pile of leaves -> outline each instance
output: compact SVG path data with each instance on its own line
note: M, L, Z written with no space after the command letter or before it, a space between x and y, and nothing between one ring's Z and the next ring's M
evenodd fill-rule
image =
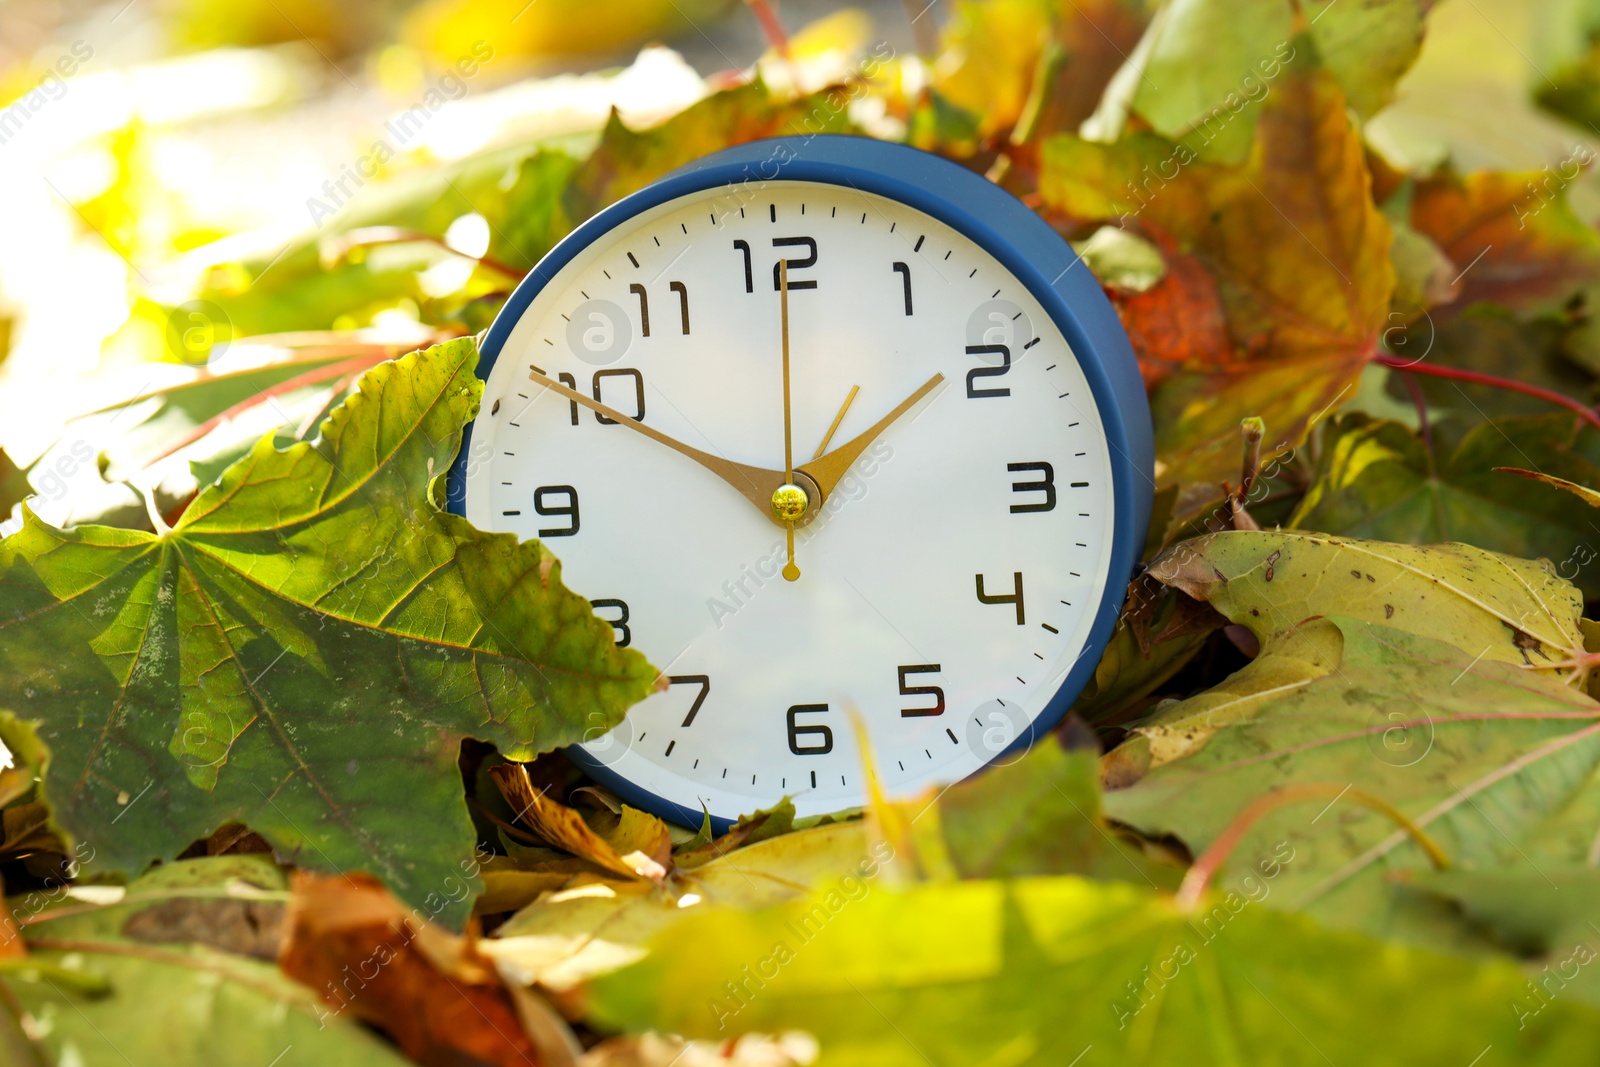
M73 437L101 435L104 480L141 485L148 499L51 526L29 510L0 546L0 733L16 764L0 773L0 1061L9 1064L646 1064L1580 1063L1600 1052L1600 626L1584 617L1600 598L1600 356L1590 310L1600 282L1600 235L1570 202L1589 159L1526 174L1416 166L1382 153L1370 131L1424 45L1430 2L1315 0L967 0L925 58L866 53L846 80L806 93L800 37L777 53L797 69L787 88L743 78L652 130L612 121L591 141L504 146L392 182L381 202L269 257L220 265L197 294L244 338L274 335L277 355L245 370L206 373L77 420ZM864 814L798 823L789 804L750 814L724 835L670 826L590 784L558 751L652 692L658 672L597 618L544 546L478 530L441 509L442 479L481 400L475 340L518 279L578 221L706 151L765 136L820 132L898 137L990 175L1073 242L1118 309L1140 360L1158 428L1157 515L1121 624L1071 717L1024 756L914 801L875 796ZM1551 114L1585 125L1595 116L1597 20L1566 4L1566 49L1536 99ZM481 216L491 237L456 290L423 285L422 273L465 254L447 238L462 215ZM408 354L361 329L397 306L411 310L422 346ZM0 494L7 509L38 479L0 456ZM176 461L188 480L137 475Z

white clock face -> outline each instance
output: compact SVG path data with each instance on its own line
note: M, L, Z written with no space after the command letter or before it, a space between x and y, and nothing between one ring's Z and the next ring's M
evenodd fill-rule
M957 780L987 764L1043 712L1082 653L1106 586L1114 527L1110 456L1099 413L1074 352L1028 290L980 246L920 210L848 187L805 182L774 182L686 195L633 218L590 245L548 283L516 324L492 369L472 440L464 509L476 526L542 540L563 562L563 579L673 682L585 748L630 783L690 810L730 819L791 796L801 815L846 810L865 802L863 757L849 716L860 714L882 782L896 796ZM779 259L787 261L793 465L804 470L827 437L830 455L867 432L938 375L943 377L871 439L818 504L813 483L806 523L795 531L796 580L785 580L786 529L763 503L786 473ZM530 379L530 368L701 453L777 473L751 493L686 454Z

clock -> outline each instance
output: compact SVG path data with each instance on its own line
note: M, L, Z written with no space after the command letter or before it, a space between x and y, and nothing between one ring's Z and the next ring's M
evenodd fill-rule
M761 141L707 156L602 211L562 242L523 280L486 335L479 370L486 394L449 479L449 507L481 528L539 539L562 560L563 580L612 624L616 643L643 651L663 674L662 686L609 732L602 724L568 754L625 801L691 827L709 813L717 827L789 796L801 816L859 808L867 799L861 736L887 792L904 797L1011 757L1064 716L1108 642L1150 520L1153 456L1149 410L1130 345L1099 285L1059 235L1007 192L957 165L907 147L850 136L809 136Z

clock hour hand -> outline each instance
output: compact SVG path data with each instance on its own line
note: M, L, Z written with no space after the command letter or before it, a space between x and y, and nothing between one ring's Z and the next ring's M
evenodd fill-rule
M567 399L631 429L689 458L722 479L752 503L768 518L772 520L771 499L774 488L784 483L784 472L761 468L728 460L685 444L638 420L572 389L530 367L529 379Z
M942 373L936 374L876 423L851 440L831 451L797 468L796 473L808 476L821 489L824 500L848 472L852 464L885 430L944 381Z

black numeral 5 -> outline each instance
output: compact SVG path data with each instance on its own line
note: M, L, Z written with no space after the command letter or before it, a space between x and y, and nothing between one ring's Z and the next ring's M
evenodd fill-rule
M945 711L946 703L944 691L938 685L922 685L912 686L907 684L907 676L911 674L938 674L942 668L939 664L923 664L898 666L900 694L904 696L916 696L921 695L932 696L935 701L933 707L909 708L901 708L902 717L924 717L941 715Z

